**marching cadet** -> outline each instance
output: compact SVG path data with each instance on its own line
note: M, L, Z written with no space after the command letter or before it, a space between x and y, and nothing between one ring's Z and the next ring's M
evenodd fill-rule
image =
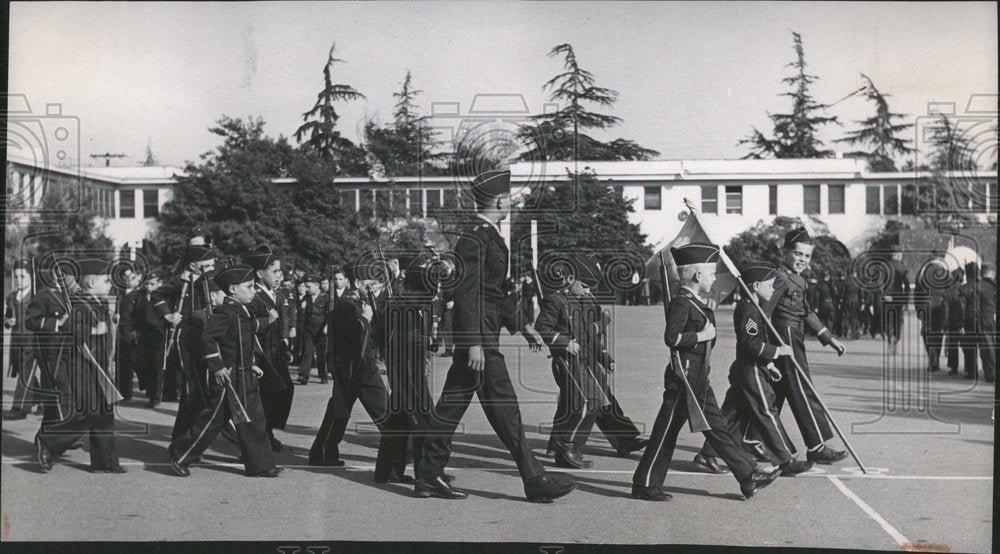
M904 312L908 310L911 294L908 272L902 261L902 251L898 245L890 246L891 258L889 262L891 275L889 284L883 299L883 316L885 337L891 346L891 351L893 355L897 354L901 334Z
M70 296L79 289L75 276L71 273L61 271L57 263L50 271L41 275L43 283L50 284L46 288L32 297L25 310L24 319L25 328L32 333L34 359L39 368L40 386L35 396L42 404L44 417L56 420L61 419L61 412L53 412L53 415L46 416L46 410L53 407L59 398L54 390L52 377L63 343L63 335L71 309Z
M30 343L30 333L25 326L26 310L33 297L31 266L30 260L19 260L14 263L13 274L13 290L5 297L4 312L4 328L11 334L10 367L0 369L0 371L8 371L8 376L16 378L16 382L11 409L3 415L4 419L17 420L26 418L32 406L37 403L35 393L39 387L39 380L34 353Z
M326 364L326 334L328 330L326 323L329 297L320 291L320 275L313 273L308 273L303 276L303 282L306 286L307 292L300 302L302 313L300 319L303 343L302 357L299 363L297 382L301 385L307 385L314 360L322 384L328 383L328 376L330 372Z
M842 299L840 305L840 316L843 322L843 336L852 340L858 340L862 334L860 330L861 324L860 319L863 306L863 296L862 291L858 283L856 272L852 271L843 282L842 292Z
M710 369L709 358L716 335L714 313L701 298L709 293L714 282L720 247L707 243L691 243L678 248L671 248L671 254L677 267L681 286L679 294L670 301L664 336L664 342L678 353L682 367L673 367L673 362L665 369L663 402L655 420L648 445L633 476L632 496L641 500L666 501L673 497L662 489L680 430L689 418L700 418L702 413L710 428L704 431L705 437L726 463L740 484L740 489L745 498L749 498L776 478L780 470L766 471L756 467L748 454L744 451L718 406L708 378ZM690 403L684 383L675 372L685 372L696 402Z
M572 267L562 272L563 288L553 292L544 298L535 328L549 347L553 361L552 370L560 391L549 446L557 465L561 467L584 468L592 466L590 461L583 459L581 451L595 422L621 457L642 449L647 441L638 439L640 433L631 420L624 415L607 383L608 373L614 371L614 360L605 347L603 337L606 330L605 313L590 291L600 283L601 271L598 263L589 256L577 255L572 258Z
M208 384L209 404L198 413L192 425L192 431L173 440L168 448L172 470L179 476L186 477L190 475L189 464L200 457L230 420L234 424L247 476L276 477L282 469L276 466L267 431L265 417L259 394L259 380L264 372L256 363L255 335L260 329L276 321L275 313L263 318L256 318L247 310L255 295L254 271L250 266L236 264L221 271L212 279L225 295L209 320L202 336L204 355L211 377Z
M336 363L336 338L335 333L329 331L335 329L334 316L336 312L336 306L350 289L350 283L343 268L339 265L331 266L330 273L332 291L329 295L328 308L325 324L328 331L326 335L326 366L331 374L335 373Z
M509 251L499 232L498 223L509 216L510 208L510 171L489 171L476 177L470 185L479 222L461 236L456 246L458 275L454 301L454 331L456 342L453 360L431 422L430 436L424 443L423 456L418 465L414 496L456 499L466 498L466 493L452 488L442 475L451 453L451 439L474 394L478 394L488 420L516 463L529 501L546 503L571 492L576 486L568 475L548 474L532 453L525 436L515 392L499 347L501 325L513 334L519 330L536 352L542 341L529 322L519 322L516 298L505 294L503 288L508 273Z
M143 291L140 285L143 279L143 271L137 264L129 262L126 268L122 273L123 286L119 288L117 311L119 317L117 346L118 354L117 372L115 376L117 388L123 396L123 400L131 400L133 395L133 384L138 356L138 332L136 326L137 307Z
M794 459L795 448L778 416L778 407L772 384L781 380L781 373L772 362L782 356L793 356L793 348L787 345L776 346L777 340L770 336L762 316L750 298L742 298L734 310L734 327L737 339L736 358L728 371L730 386L725 397L721 410L736 437L743 437L748 427L753 426L763 441L761 448L769 453L769 461L777 463L782 475L794 475L810 470L812 463ZM744 282L762 305L770 300L774 292L775 266L762 262L753 262L741 271ZM694 461L715 473L723 473L714 459L716 454L707 441Z
M257 332L262 351L264 375L261 379L260 395L266 422L266 428L273 452L282 451L283 444L274 436L273 429L285 429L293 400L294 388L289 372L289 364L291 360L291 350L289 344L289 335L295 320L294 305L279 286L282 281L283 273L280 259L265 245L261 245L243 258L255 272L255 296L249 307L251 314L258 318L276 317L275 321Z
M434 304L433 300L440 275L440 265L427 268L411 264L406 267L401 291L388 300L386 316L390 326L386 339L386 362L391 392L386 420L382 428L382 436L375 464L374 481L381 483L396 483L413 484L413 478L404 474L407 460L407 441L412 439L415 473L422 457L424 437L430 425L434 404L428 381L430 355L438 349L432 337Z
M56 333L59 345L54 355L54 363L43 372L42 388L56 394L56 401L47 406L40 430L34 440L37 461L44 473L52 469L52 457L61 455L85 434L89 435L91 472L125 473L115 450L114 429L114 404L122 398L106 370L111 360L111 314L105 298L111 291L108 261L98 259L80 259L74 264L79 273L79 288L67 297L70 313L63 312L50 329ZM39 314L38 328L45 328L45 317Z
M966 274L962 268L956 268L952 273L952 283L946 294L948 310L947 333L945 339L945 350L949 374L953 376L958 374L960 348L964 341L963 332L965 304L965 298L963 292L963 282Z
M846 352L843 344L823 325L807 300L807 284L801 273L811 262L814 244L804 227L786 233L783 246L784 254L783 264L776 270L774 292L769 302L763 307L772 314L772 323L781 335L781 341L793 347L795 358L808 379L809 369L804 340L806 327L813 331L824 346L830 346L841 356ZM787 399L807 448L807 459L815 463L830 464L844 459L848 452L835 450L825 443L833 437L829 423L814 393L802 383L791 358L783 357L776 364L781 371L782 379L774 386L779 408ZM755 430L750 429L751 438L759 440Z
M964 321L965 333L963 350L966 378L973 379L978 377L977 362L977 349L983 368L984 382L995 383L996 323L996 288L994 267L990 264L983 264L981 269L973 262L966 265L968 282L965 286L965 314Z
M356 289L348 292L337 302L333 329L336 352L332 392L321 424L310 450L309 459L310 465L335 467L345 465L339 457L339 445L344 437L355 402L359 400L377 427L382 431L388 414L389 394L376 366L377 344L383 338L377 334L381 326L380 321L384 314L376 311L377 305L372 289L377 282L369 267L359 264L348 269L348 277L353 279Z
M159 399L163 376L161 369L164 362L164 349L166 344L167 322L153 306L152 293L162 286L165 275L164 270L154 270L149 272L142 286L135 310L134 325L138 332L137 366L140 388L145 390L148 401L147 406L155 406Z
M946 326L948 319L948 302L946 296L946 286L950 285L950 274L941 260L935 259L924 265L916 281L914 302L916 314L921 323L920 333L923 340L928 359L927 372L934 372L939 371L940 354Z

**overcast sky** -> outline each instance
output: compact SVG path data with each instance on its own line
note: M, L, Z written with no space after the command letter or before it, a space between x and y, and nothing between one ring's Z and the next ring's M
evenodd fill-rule
M793 57L791 29L802 34L809 71L821 78L812 89L818 101L832 103L860 87L859 71L868 74L882 91L891 94L890 107L914 117L926 113L928 102L954 102L962 112L971 94L997 94L997 15L994 3L579 3L382 3L13 3L10 10L9 92L26 94L33 110L44 112L46 103L62 103L64 113L80 117L83 156L110 151L130 156L123 164L141 162L148 139L161 163L181 165L218 145L207 129L220 115L264 117L268 134L291 136L322 85L322 68L332 41L346 63L336 66L335 82L353 85L368 99L339 106L341 131L357 142L364 117L391 118L392 96L408 69L422 94L418 105L428 113L432 102L459 102L463 113L476 94L520 94L534 114L547 99L541 84L561 70L561 60L545 57L550 48L566 41L574 46L580 65L595 74L598 84L621 92L618 104L609 112L625 121L602 138L625 137L661 152L663 159L737 158L747 151L736 143L755 125L770 132L766 112L788 110L788 99L778 96ZM837 138L873 110L862 98L849 98L831 109L845 124L822 132L823 139Z

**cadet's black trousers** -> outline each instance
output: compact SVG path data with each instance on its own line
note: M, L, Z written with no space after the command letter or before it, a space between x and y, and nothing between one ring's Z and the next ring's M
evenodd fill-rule
M592 378L579 361L557 355L552 358L552 372L559 389L556 412L553 420L550 443L557 451L566 452L567 447L582 448L585 444L593 427L597 414L597 408L601 406L600 398L595 398L591 391L602 392L590 382Z
M944 348L949 370L953 371L957 371L959 366L959 353L964 339L961 325L949 325L944 340Z
M390 370L389 375L391 391L389 399L388 416L381 430L381 439L375 464L375 477L387 477L392 470L401 475L405 470L407 445L408 439L412 439L413 459L416 473L423 455L423 444L429 429L434 407L433 398L423 373L424 369L422 361L396 371Z
M996 359L996 330L994 322L981 323L979 332L972 333L966 332L963 343L963 353L965 364L965 371L967 375L974 376L978 375L977 366L977 350L982 364L984 379L988 382L995 381Z
M333 385L333 390L323 420L310 450L310 462L321 463L339 459L339 445L345 434L355 402L359 400L375 424L382 430L388 415L388 392L374 364L367 363L347 362L338 365Z
M781 357L775 363L782 373L782 379L773 385L779 412L785 401L789 404L808 450L817 450L828 440L833 439L833 434L818 399L802 380L792 361L786 357ZM794 356L808 378L809 367L806 355L803 330L776 322L775 325L778 331L782 333L782 339L793 347ZM762 440L755 429L751 428L748 437L753 440Z
M771 461L780 464L791 460L795 449L780 419L774 390L764 371L755 365L735 361L731 367L729 376L730 386L726 394L721 410L737 437L746 437L751 427L761 439ZM701 452L705 456L718 456L711 444L706 440Z
M263 409L260 401L258 378L249 370L233 369L230 374L231 388L214 382L214 375L209 387L209 405L198 413L194 419L190 434L185 434L174 439L169 446L170 456L181 465L186 465L203 454L209 448L228 421L233 419L247 475L253 475L274 467L275 463L268 435L266 431Z
M682 382L674 375L672 368L668 366L665 373L665 389L663 393L663 401L654 423L647 446L633 476L633 488L658 488L663 486L676 444L678 434L688 420L688 408L687 395ZM726 463L738 481L742 482L752 473L754 464L740 446L740 441L719 409L714 393L709 385L706 389L703 411L711 430L704 432L705 437Z
M452 448L452 437L471 401L473 394L478 395L481 405L492 428L511 454L523 481L545 474L545 470L532 453L526 440L517 398L506 367L504 358L496 344L483 347L485 366L480 373L469 368L469 350L467 346L457 347L439 401L435 407L428 439L424 441L424 453L418 468L418 477L429 480L440 476L448 462Z
M322 378L326 376L328 372L327 368L326 343L327 341L321 329L313 331L304 331L302 336L303 344L302 356L298 368L298 375L300 379L307 380L311 371L315 358L315 364L318 369L318 375Z
M164 352L166 337L161 331L152 329L142 329L140 333L136 371L139 377L141 388L145 388L147 398L159 398L159 393L165 373L164 368Z
M13 346L10 353L11 363L10 375L16 379L15 389L13 395L12 410L29 411L34 403L38 402L37 394L40 386L39 375L39 367L36 362L33 348L29 346Z
M922 318L921 333L924 342L925 350L928 356L928 363L929 369L939 369L940 357L945 335L944 309L942 307L934 308L925 306L917 309L923 310Z
M179 364L180 394L177 413L172 432L172 440L175 440L186 433L193 430L197 416L211 404L207 371L203 358L200 343L201 337L195 337L190 328L182 328L178 335L176 348L176 358Z

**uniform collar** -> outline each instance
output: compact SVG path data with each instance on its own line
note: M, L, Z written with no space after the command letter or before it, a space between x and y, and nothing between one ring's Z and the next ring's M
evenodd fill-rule
M274 290L270 289L262 284L261 282L257 282L256 285L257 288L262 291L274 302L276 298L276 293Z
M681 294L685 293L685 292L693 298L698 300L703 303L703 302L699 294L685 285L682 285L680 291Z
M487 223L491 227L495 230L498 236L500 236L500 230L498 225L481 214L477 212L476 216Z

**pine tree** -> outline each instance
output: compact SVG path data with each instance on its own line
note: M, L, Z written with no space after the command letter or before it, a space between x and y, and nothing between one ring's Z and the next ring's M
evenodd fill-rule
M846 156L867 158L870 170L889 172L896 171L893 155L908 156L916 151L909 145L914 141L896 136L913 127L913 123L897 123L895 121L908 118L905 114L891 112L886 99L890 96L879 91L868 76L862 73L861 77L866 81L865 97L875 104L876 112L874 116L856 122L862 127L848 133L846 137L834 141L855 145L862 144L871 146L870 152L861 151L851 152Z
M918 191L919 213L931 222L965 220L971 219L970 209L974 201L981 201L984 193L973 189L987 190L976 176L977 168L974 149L970 137L964 133L958 124L942 113L938 124L931 127L927 141L930 148L927 165L931 175L921 177L918 181Z
M315 105L303 115L304 124L298 128L294 134L296 140L324 160L333 162L336 172L342 175L356 174L365 167L363 150L341 134L335 127L339 118L334 106L335 102L365 99L364 95L348 85L333 83L332 72L333 64L345 61L334 57L335 43L330 49L328 59L323 71L325 85L318 95Z
M838 122L836 117L818 115L829 106L815 101L809 91L809 86L818 80L817 76L806 73L806 65L801 37L798 33L792 31L796 60L785 65L794 69L794 74L781 80L792 89L780 94L792 98L792 113L768 114L773 124L773 138L769 138L754 127L750 136L738 142L739 145L748 144L752 151L743 158L759 159L768 157L781 158L823 158L832 157L834 151L826 149L816 135L820 126Z
M145 159L142 164L143 166L150 167L159 165L158 161L154 155L151 146L151 139L148 139L145 155Z
M396 101L394 108L392 125L380 126L373 118L367 121L365 127L365 148L373 159L372 167L379 163L384 174L391 177L409 175L429 175L442 174L444 170L439 161L444 157L444 153L435 153L435 132L428 122L430 117L420 115L415 104L415 99L422 91L413 88L411 72L407 71L399 92L392 94Z

